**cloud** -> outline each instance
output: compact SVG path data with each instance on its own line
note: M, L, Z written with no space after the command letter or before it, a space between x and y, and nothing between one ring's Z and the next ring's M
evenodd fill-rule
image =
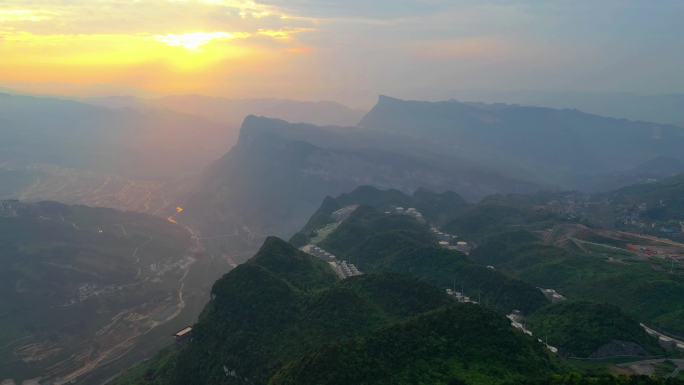
M523 0L0 0L0 83L62 86L67 93L79 87L105 89L107 84L123 89L138 87L150 92L165 93L177 91L245 97L278 96L282 97L343 99L354 102L358 97L373 101L377 92L392 93L421 88L423 96L460 88L486 88L591 87L595 89L658 92L676 92L684 88L684 78L680 74L684 56L684 25L680 22L684 1L564 0L551 1Z
M260 0L258 3L277 7L299 15L303 15L318 18L350 18L373 19L390 19L409 16L414 16L437 12L451 7L456 0L341 0Z
M38 10L30 9L11 8L7 9L0 9L0 23L34 22L44 21L52 19L53 15L49 12Z
M163 34L226 30L255 33L258 29L287 29L311 27L313 21L289 14L273 6L256 3L250 0L143 0L135 1L113 0L81 0L63 1L57 0L27 1L9 0L0 3L0 30L11 30L39 34L125 34L142 33Z

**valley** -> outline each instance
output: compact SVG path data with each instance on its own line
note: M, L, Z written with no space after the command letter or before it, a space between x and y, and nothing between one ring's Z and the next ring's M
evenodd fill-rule
M0 0L0 385L684 385L684 1L388 0Z
M16 373L15 381L36 379L45 384L60 384L83 379L95 369L114 365L124 357L129 357L144 337L155 332L161 326L167 328L184 318L187 323L195 317L195 312L181 318L189 300L201 304L205 294L196 278L191 278L201 266L209 263L199 243L185 229L167 224L163 220L136 214L126 214L107 209L92 209L81 206L66 206L54 203L25 204L14 201L3 201L0 205L1 210L4 289L2 324L2 373Z
M36 165L23 168L14 167L0 168L0 175L13 175L22 182L13 184L9 181L5 181L4 191L0 195L0 199L16 199L33 202L46 200L62 202L68 204L80 204L95 207L103 207L160 215L171 207L174 195L173 183L156 180L145 180L135 179L118 176L105 176L99 173L73 169L68 169L47 165Z
M412 374L394 366L395 361L411 367L421 360L368 356L369 349L395 350L385 342L408 333L406 343L426 355L431 379L463 381L469 384L513 383L551 376L593 376L587 365L602 375L657 370L681 355L676 340L683 331L681 301L683 267L681 177L669 175L671 162L648 161L658 154L676 157L669 146L654 141L649 149L623 161L640 172L631 174L616 166L593 169L601 160L581 141L584 123L597 128L619 124L642 140L654 126L605 119L575 112L513 106L414 102L381 97L375 108L355 127L320 126L255 116L245 118L236 144L222 156L206 160L207 168L168 173L175 163L146 175L121 169L105 171L97 164L66 159L50 163L6 161L2 164L0 198L20 198L1 203L7 228L15 232L3 240L8 293L0 343L7 383L30 380L45 384L259 384L355 381L381 371L398 383L413 383ZM533 143L514 142L496 157L487 157L489 139L471 130L473 124L495 136L492 119L516 127L530 121L528 115L540 117L548 126L565 120L585 153L581 162L571 154L530 178L530 165L548 160L549 153ZM657 181L595 192L563 192L565 188L612 174L623 182L659 175ZM439 355L457 345L453 331L439 326L446 322L454 323L477 339L496 331L486 345L465 355ZM411 110L412 123L435 131L418 138L395 115ZM343 369L350 353L364 358L367 368L356 367L358 372L327 369L331 362ZM512 365L491 352L508 340L510 353L528 357ZM431 324L449 344L425 345L423 324ZM174 333L192 324L189 342L172 344ZM491 367L480 365L484 356L499 357ZM541 124L520 135L534 139ZM415 307L421 295L434 307ZM221 286L233 287L225 299ZM680 139L668 126L673 144ZM391 302L401 292L406 302ZM470 323L479 318L485 329ZM461 141L471 148L462 152Z

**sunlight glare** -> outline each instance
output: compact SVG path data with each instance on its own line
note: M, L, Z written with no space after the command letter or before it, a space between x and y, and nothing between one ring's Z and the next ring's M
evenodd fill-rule
M160 35L156 36L156 40L167 45L174 47L182 47L191 51L196 51L215 40L230 40L249 37L248 33L209 32L208 32L197 32L193 33Z

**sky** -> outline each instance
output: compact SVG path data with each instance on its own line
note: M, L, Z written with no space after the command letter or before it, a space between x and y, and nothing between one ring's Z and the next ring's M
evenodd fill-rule
M200 94L238 98L270 97L337 100L356 106L367 104L381 94L410 98L439 99L466 90L562 90L587 92L630 92L644 94L682 93L684 89L684 0L259 0L0 0L0 87L35 93L79 96Z

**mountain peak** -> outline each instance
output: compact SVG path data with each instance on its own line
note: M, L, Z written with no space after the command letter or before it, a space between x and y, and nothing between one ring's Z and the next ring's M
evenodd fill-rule
M243 121L240 130L238 145L250 144L263 135L276 132L288 126L290 124L283 120L253 115L248 115Z
M292 245L285 241L275 236L268 236L264 241L261 247L255 256L255 258L268 254L273 253L277 253L283 255L293 255L297 253L297 251Z
M289 282L292 286L303 289L326 286L336 281L336 276L329 266L324 262L299 250L291 244L277 237L268 236L258 252L247 264L258 265L266 269L281 278Z
M400 102L404 102L404 100L389 96L380 94L378 97L377 105L378 104L393 103Z

